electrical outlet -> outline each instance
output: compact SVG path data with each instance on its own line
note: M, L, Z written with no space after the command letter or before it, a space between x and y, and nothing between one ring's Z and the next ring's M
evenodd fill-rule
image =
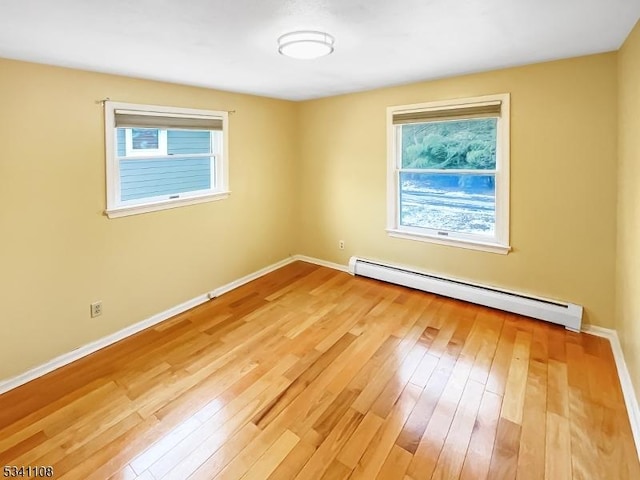
M100 316L102 313L102 303L103 302L100 301L90 304L91 312L91 317L94 318Z
M344 250L345 246L345 244L344 240L339 240L339 248L340 250Z

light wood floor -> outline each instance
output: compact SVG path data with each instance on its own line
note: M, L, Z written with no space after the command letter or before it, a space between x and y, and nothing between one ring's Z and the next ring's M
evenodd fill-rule
M294 479L535 479L640 479L640 471L611 351L606 341L540 322L297 262L219 298L0 397L0 468L5 465L52 465L58 479Z

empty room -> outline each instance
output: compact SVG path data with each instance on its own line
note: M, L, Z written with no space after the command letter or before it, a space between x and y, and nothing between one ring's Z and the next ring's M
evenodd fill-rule
M253 479L489 479L640 479L640 2L636 0L508 1L384 0L111 0L5 0L0 9L0 478L50 478L70 480Z

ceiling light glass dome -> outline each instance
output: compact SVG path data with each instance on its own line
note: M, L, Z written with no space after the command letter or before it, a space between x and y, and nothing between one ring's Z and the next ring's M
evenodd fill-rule
M278 38L279 52L283 55L298 59L313 59L328 55L334 51L334 37L326 33L317 31L295 31L283 35Z

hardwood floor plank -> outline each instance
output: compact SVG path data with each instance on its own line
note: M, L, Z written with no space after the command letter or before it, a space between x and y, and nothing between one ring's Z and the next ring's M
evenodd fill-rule
M289 480L296 477L300 471L311 457L316 450L317 446L302 439L289 453L272 473L268 478L271 480Z
M352 436L348 440L337 456L337 460L350 469L348 470L353 470L362 456L365 450L383 423L382 419L369 411Z
M231 437L227 436L224 442L208 456L204 455L187 464L183 463L177 465L171 472L161 471L156 472L155 477L162 480L166 479L175 478L176 480L188 478L190 480L209 480L227 466L242 450L247 445L259 434L259 430L253 423L248 423L244 427Z
M289 430L285 430L281 437L272 445L267 450L245 474L242 478L248 480L260 480L267 479L271 474L290 452L301 439Z
M147 469L184 439L196 430L202 424L195 417L191 417L163 437L131 461L130 465L134 472L140 475Z
M293 380L292 384L272 403L256 414L252 420L259 428L265 428L276 417L314 381L331 364L350 346L357 337L346 332L329 350L324 353L308 368L297 378Z
M336 393L351 382L356 374L378 349L384 343L387 333L383 327L377 327L374 322L368 330L360 335L345 351L341 353L334 363L321 374L308 389L308 394L313 400L303 404L303 411L292 427L292 431L302 437L312 428L328 408L330 414L336 399L346 394L349 398L346 404L350 406L354 399L360 392L349 388L348 392ZM340 365L355 365L355 368L346 367ZM314 396L314 392L320 394Z
M313 478L320 478L324 473L333 460L356 430L362 421L364 417L361 413L353 409L349 409L342 416L340 420L314 453L305 465L296 478L300 479Z
M529 362L529 354L531 342L531 335L520 331L516 335L513 350L513 354L510 363L502 406L501 417L506 419L518 425L522 425L524 404L527 381Z
M43 465L55 465L56 475L63 475L69 471L74 469L84 462L89 462L99 456L105 447L115 444L117 449L117 443L119 438L125 436L139 426L144 426L143 419L136 413L132 413L120 421L83 444L72 452L63 448L55 449L28 464ZM123 462L121 467L123 467L129 462Z
M458 324L461 320L461 313L465 308L461 305L457 305L447 298L447 303L449 303L449 309L443 309L443 313L447 311L447 317L440 317L442 323L436 336L430 346L428 350L430 354L435 356L440 357L444 354L458 326Z
M361 323L364 317L371 307L375 302L373 299L364 300L358 297L354 303L350 304L341 311L340 306L336 310L336 316L337 322L333 329L327 329L324 333L324 338L319 341L315 347L315 349L321 352L325 352L340 338L351 331L357 324Z
M286 355L269 370L263 369L258 369L256 375L252 372L243 377L237 382L241 384L241 387L236 389L236 384L195 413L195 417L203 423L220 419L220 421L234 414L234 412L242 408L246 403L254 398L261 392L268 389L276 383L282 384L288 386L291 382L283 376L286 371L299 360L296 356Z
M184 478L185 473L190 473L197 468L221 447L231 435L243 428L258 408L270 401L282 391L289 384L287 379L281 378L265 388L259 388L255 390L261 390L258 395L245 401L247 399L237 399L237 412L235 404L231 413L223 410L204 423L190 435L168 452L149 468L156 477L164 475L166 471L172 471L173 478Z
M411 378L426 353L426 348L418 343L411 351L402 364L399 372L394 372L386 385L375 401L372 406L367 406L365 410L370 410L382 418L386 418L390 413L402 392ZM368 405L370 401L371 395L364 404L355 405L357 409L365 409L364 405ZM371 393L376 393L380 386L379 383L377 387L372 388ZM362 397L353 402L356 404ZM385 378L384 374L381 379Z
M547 411L568 419L569 415L568 379L567 374L567 364L550 359L548 365L548 384L547 407Z
M386 417L391 407L408 381L412 378L429 347L430 342L422 335L433 318L433 314L425 312L399 344L390 361L384 363L378 371L374 380L367 384L354 402L353 407L365 415L375 402L380 417ZM434 302L435 308L439 309L440 302Z
M501 331L503 327L505 314L497 311L486 309L481 309L476 316L476 321L480 328L481 332L481 343L470 375L470 379L486 385L491 369L492 363L498 344Z
M290 339L294 339L310 328L333 310L336 306L335 304L321 305L318 310L314 314L310 315L304 320L300 321L300 319L284 332L284 336Z
M327 391L338 394L351 382L358 373L372 357L385 343L390 334L384 328L379 331L373 330L369 336L368 334L366 343L364 336L357 342L360 347L346 364L342 370L326 387Z
M596 478L602 478L601 466L598 459L599 455L597 444L597 436L588 434L587 432L596 431L602 419L602 407L591 407L588 403L585 392L576 387L570 387L569 396L571 447L572 470L573 478L579 479ZM567 353L569 357L569 348Z
M115 439L108 441L101 448L88 458L81 458L81 462L57 478L65 480L69 480L82 478L88 480L97 480L107 478L125 467L130 459L135 456L147 445L166 432L166 428L153 416L137 424ZM69 456L68 459L72 464L76 463L77 457ZM56 472L60 463L58 462L55 466Z
M428 354L423 356L423 357L409 381L415 385L424 388L427 384L439 362L439 358ZM419 343L427 348L431 342L429 340L434 339L425 331L421 339L425 338L430 339L423 343Z
M567 371L568 385L589 396L588 367L582 346L574 343L566 343Z
M49 438L43 431L39 431L23 440L15 439L13 445L0 453L0 464L5 465L11 464L13 460L30 452L44 444Z
M379 480L401 480L405 477L405 473L411 461L412 457L411 453L408 452L397 445L394 445L391 450L376 479Z
M546 351L536 352L535 345L532 345L531 358L527 380L523 413L523 417L518 458L517 479L543 479L545 475L545 456L546 434L547 374Z
M412 454L415 454L421 439L426 429L429 422L453 371L454 363L450 357L446 356L438 361L437 357L433 357L428 354L424 357L430 357L437 361L438 368L432 376L419 397L416 407L407 420L403 428L396 441L397 445Z
M444 445L437 462L435 470L431 478L435 480L440 479L459 478L473 430L482 397L482 393L485 385L469 380L466 385L457 410L449 431Z
M559 363L566 364L566 340L565 336L564 331L561 326L550 326L549 344L548 348L549 354L549 360L553 360Z
M516 478L521 426L506 419L500 416L488 476L489 479L498 478L507 480Z
M460 359L455 365L433 413L419 443L407 472L412 477L418 480L431 478L436 467L437 462L446 439L462 396L472 367L471 363Z
M141 475L137 476L135 480L156 480L151 473L148 470L144 472Z
M514 344L517 331L513 318L509 315L503 314L504 319L500 333L498 342L486 383L486 389L499 395L503 396L505 392L506 381L510 366L510 361L512 357Z
M46 409L29 414L19 420L13 425L9 425L0 432L0 452L6 452L10 448L40 432L50 425L64 425L65 421L73 426L90 414L95 405L107 402L113 395L120 397L122 392L118 392L118 388L114 381L99 380L89 385L84 389L71 393L55 404L52 410ZM4 394L0 397L3 405L7 402L7 410L11 406L10 402L14 400L13 395ZM37 448L43 449L39 443Z
M384 342L351 380L347 386L350 390L361 392L372 382L377 381L379 375L387 361L393 359L398 347L402 340L392 335L391 334Z
M545 460L545 473L544 478L547 480L566 478L572 478L571 449L571 440L569 420L565 417L549 410L546 415Z
M460 477L461 480L483 480L487 479L498 425L499 414L501 409L502 397L485 389L479 408L478 413L471 436Z
M228 479L226 480L241 478L251 467L271 446L278 439L276 429L271 429L256 436L245 445L242 449L217 475L213 476L208 473L206 478L214 478L218 480Z
M421 390L420 388L410 383L408 383L398 399L389 415L368 446L353 472L350 478L355 480L360 479L367 480L376 478L393 447L404 423L414 408Z
M313 424L312 428L323 439L327 437L331 431L333 431L344 415L350 408L353 401L357 395L357 393L346 389L339 393Z
M108 480L136 480L139 476L135 473L131 467L127 465L126 467L113 475Z
M343 480L348 478L351 474L351 470L339 461L334 459L329 466L322 476L320 480Z

